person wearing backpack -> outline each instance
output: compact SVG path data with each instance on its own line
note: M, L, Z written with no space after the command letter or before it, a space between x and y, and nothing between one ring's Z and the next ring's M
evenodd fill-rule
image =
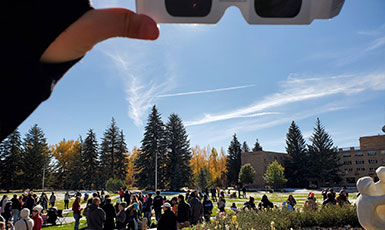
M20 219L16 222L15 226L15 230L32 230L34 224L33 220L29 217L30 213L29 209L25 208L20 211Z

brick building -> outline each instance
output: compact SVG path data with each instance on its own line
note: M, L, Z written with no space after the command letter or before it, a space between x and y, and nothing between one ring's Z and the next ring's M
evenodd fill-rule
M359 147L340 148L338 151L340 160L343 165L341 168L344 173L342 182L349 186L355 186L356 181L360 178L366 176L370 176L377 180L378 180L375 171L379 166L385 166L385 135L378 135L376 136L360 137L359 141L361 146Z
M258 151L256 152L245 152L241 154L242 165L247 164L245 163L250 163L254 169L256 173L256 177L253 184L249 186L256 188L264 188L266 184L265 183L263 177L268 165L272 163L276 159L282 166L284 161L288 154L284 153L274 152L262 151Z

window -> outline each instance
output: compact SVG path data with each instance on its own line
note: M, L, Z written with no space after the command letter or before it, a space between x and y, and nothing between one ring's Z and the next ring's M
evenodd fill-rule
M363 152L357 152L356 151L355 156L363 156Z
M353 168L345 168L345 171L348 172L352 172L353 170Z
M382 150L381 153L383 155L385 155L385 150Z
M369 168L369 171L375 171L375 168Z
M382 162L383 163L385 163L385 159L383 157Z
M369 151L368 154L368 156L372 156L376 155L376 152L374 151Z
M365 168L356 168L356 171L365 171Z
M346 180L347 183L355 183L356 181L355 182L355 177L347 177Z
M352 165L352 161L344 161L344 165Z
M377 164L378 161L376 160L368 160L369 164Z
M351 157L351 154L349 153L345 153L344 152L343 157Z
M357 159L356 164L364 164L364 160L358 160Z

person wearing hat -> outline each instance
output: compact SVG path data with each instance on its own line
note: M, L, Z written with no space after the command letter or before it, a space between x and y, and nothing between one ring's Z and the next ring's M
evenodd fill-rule
M160 218L158 222L157 229L160 230L177 230L177 218L175 214L171 211L171 204L167 202L161 206L163 210L163 213Z
M15 226L15 230L32 230L32 229L34 225L34 221L29 217L30 213L29 209L25 208L23 208L20 212L20 219L16 222Z
M34 207L32 213L32 218L34 222L34 224L32 230L40 230L42 229L43 221L43 220L40 214L43 209L43 207L39 205L38 205Z

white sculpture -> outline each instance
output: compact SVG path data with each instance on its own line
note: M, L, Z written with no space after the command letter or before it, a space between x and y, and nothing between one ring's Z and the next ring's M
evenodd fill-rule
M385 167L381 166L376 171L379 180L376 184L371 177L366 177L360 178L357 182L357 188L360 194L356 202L358 218L361 225L367 230L385 230Z

